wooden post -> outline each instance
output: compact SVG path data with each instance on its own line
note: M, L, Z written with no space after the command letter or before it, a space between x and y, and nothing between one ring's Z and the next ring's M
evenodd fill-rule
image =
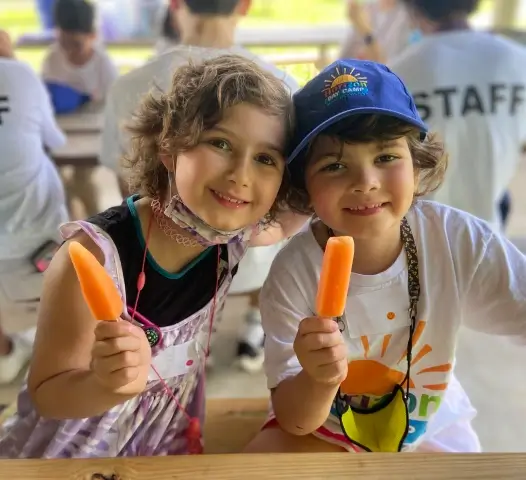
M494 0L494 7L493 16L494 28L497 30L506 30L515 27L521 1L519 0Z

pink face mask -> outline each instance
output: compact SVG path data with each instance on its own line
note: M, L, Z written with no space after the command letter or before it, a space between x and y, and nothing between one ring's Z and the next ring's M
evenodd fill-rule
M258 226L251 226L231 231L224 231L216 229L206 223L191 211L183 202L179 195L175 194L171 198L163 213L177 225L184 230L192 235L198 243L207 246L230 243L248 242L253 234L257 231Z

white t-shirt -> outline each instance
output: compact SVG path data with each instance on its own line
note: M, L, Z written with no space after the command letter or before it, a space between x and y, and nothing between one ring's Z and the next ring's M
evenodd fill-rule
M526 50L523 46L504 38L485 33L468 30L442 33L425 37L422 41L408 48L401 56L394 60L390 66L405 82L430 130L440 133L443 137L450 160L445 182L432 198L438 201L466 211L491 223L495 228L499 228L498 203L514 175L520 158L522 145L526 140Z
M491 334L512 336L526 345L526 257L501 235L495 232L484 222L464 212L431 201L418 201L406 215L417 246L421 290L414 341L409 402L410 428L404 449L413 450L447 429L474 416L474 411L453 373L457 332L460 325ZM358 377L363 379L364 386L356 385L357 393L367 384L374 392L387 377L402 382L407 369L406 352L409 333L409 318L408 275L405 251L402 251L395 263L383 273L370 276L352 274L344 318L345 326L343 333L349 351L349 360L368 360ZM323 254L310 228L292 239L277 256L262 290L260 303L265 333L265 367L269 389L275 388L282 380L300 373L301 367L293 349L293 344L301 319L315 315L315 302ZM332 414L324 425L328 432L316 434L338 444L337 436L342 434L338 421ZM462 449L476 450L476 437L457 440ZM355 396L352 401L359 401L374 405L374 400Z
M119 73L117 68L106 51L100 46L96 46L92 57L87 63L81 66L77 66L70 63L57 43L51 46L43 63L42 71L42 75L45 81L51 81L67 85L91 96L93 101L103 101L106 97L112 85L118 77Z
M402 1L398 1L396 5L389 9L382 9L377 2L365 5L371 22L371 27L382 53L388 61L394 58L398 55L410 44L411 36L411 26L410 17L408 12ZM352 30L344 42L340 56L343 58L364 58L366 46L362 37L356 31Z
M251 59L283 80L293 93L299 88L297 82L290 76L273 65L264 61L247 50L239 47L224 50L194 47L181 45L174 48L161 55L142 66L120 77L113 86L107 99L105 113L105 123L102 138L102 145L100 159L101 163L118 172L121 157L128 147L129 137L123 127L126 122L131 120L131 116L138 106L142 98L153 88L159 88L164 91L169 89L174 70L192 60L197 61L215 57L226 54L238 54Z
M44 148L55 149L65 144L66 139L56 123L48 95L42 82L29 66L12 59L0 58L0 150L1 154L0 169L0 259L15 258L29 255L46 241L57 237L58 225L67 220L66 202L62 183L54 165L46 154Z

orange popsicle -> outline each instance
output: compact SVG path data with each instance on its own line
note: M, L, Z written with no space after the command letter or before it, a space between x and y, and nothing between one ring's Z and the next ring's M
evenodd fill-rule
M328 240L324 254L317 295L317 312L320 317L338 317L343 315L345 309L352 268L354 253L354 241L352 237L344 236L339 237L332 237Z
M98 320L116 321L123 311L123 303L118 291L112 279L93 254L78 242L72 241L69 245L69 254L75 269L78 278L84 298L94 318Z

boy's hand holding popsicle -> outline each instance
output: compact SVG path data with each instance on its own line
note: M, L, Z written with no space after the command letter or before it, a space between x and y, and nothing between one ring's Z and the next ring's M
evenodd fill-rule
M312 379L320 383L332 385L338 385L346 378L348 369L347 348L335 318L342 316L345 309L352 268L354 252L354 243L352 237L333 237L328 240L324 256L318 289L317 302L317 310L319 317L306 318L300 323L299 328L294 344L294 350L303 369Z
M308 435L325 423L333 404L335 395L341 383L347 376L348 368L347 349L336 319L344 314L350 281L354 251L354 240L349 237L335 237L328 240L325 251L319 283L316 308L318 316L306 318L301 321L294 343L294 350L302 368L298 374L282 381L272 392L272 404L280 427L293 435Z
M92 254L77 242L71 242L69 246L69 253L78 277L84 297L95 319L100 320L95 329L95 340L92 350L91 370L100 384L112 392L127 395L140 394L146 386L151 360L151 349L145 334L143 330L127 321L118 321L123 309L122 301L113 281L106 272L104 268Z
M320 383L332 385L338 385L346 378L348 366L347 357L347 349L337 323L331 318L309 317L301 321L294 343L294 350L304 372L308 374L310 378Z

